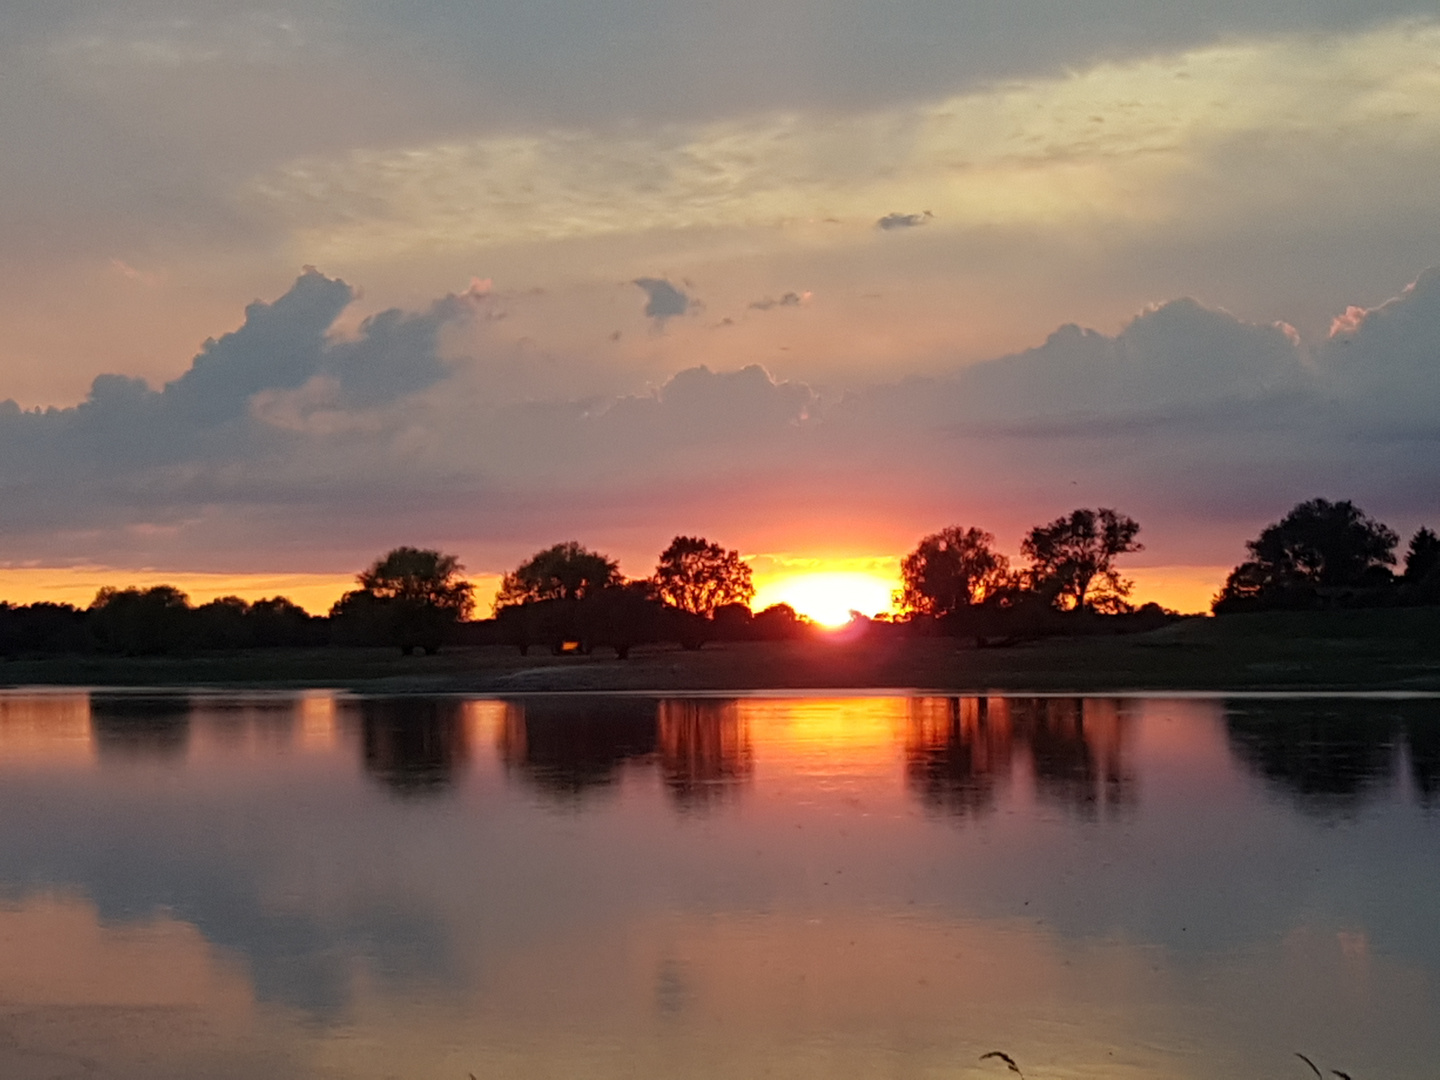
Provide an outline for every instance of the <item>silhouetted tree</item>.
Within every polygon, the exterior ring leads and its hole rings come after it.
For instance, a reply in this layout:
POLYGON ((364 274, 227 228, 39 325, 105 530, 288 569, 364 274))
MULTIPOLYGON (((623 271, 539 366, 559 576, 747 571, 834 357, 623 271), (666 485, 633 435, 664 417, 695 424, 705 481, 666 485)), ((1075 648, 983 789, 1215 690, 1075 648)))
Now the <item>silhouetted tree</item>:
POLYGON ((1094 509, 1078 509, 1045 525, 1032 528, 1022 542, 1021 551, 1029 562, 1032 585, 1038 591, 1052 595, 1057 606, 1079 610, 1087 608, 1116 611, 1129 609, 1125 599, 1131 591, 1131 583, 1121 577, 1114 567, 1115 558, 1144 549, 1135 539, 1141 527, 1135 520, 1108 508, 1094 509))
POLYGON ((666 608, 656 596, 653 584, 648 581, 634 581, 610 585, 573 602, 575 621, 583 653, 588 653, 596 647, 612 647, 619 659, 627 659, 633 646, 654 642, 665 634, 666 608))
POLYGON ((330 634, 332 642, 341 645, 391 645, 391 604, 368 591, 362 589, 347 592, 334 603, 329 612, 330 634))
POLYGON ((660 557, 653 579, 659 598, 684 611, 709 618, 718 607, 727 604, 748 604, 755 594, 751 578, 751 568, 742 560, 738 551, 726 549, 701 537, 676 536, 660 557))
POLYGON ((157 654, 174 651, 192 642, 192 612, 187 595, 172 586, 159 585, 148 589, 104 587, 100 589, 88 610, 90 624, 98 641, 104 648, 131 655, 157 654))
POLYGON ((71 605, 43 602, 21 606, 0 602, 0 654, 9 655, 24 653, 77 653, 90 651, 94 646, 94 640, 87 626, 87 614, 71 605))
POLYGON ((952 526, 922 538, 916 548, 901 561, 903 587, 899 597, 901 609, 907 613, 942 617, 951 615, 961 609, 981 602, 1005 584, 1008 576, 1008 561, 1005 556, 993 550, 994 536, 980 529, 952 526))
POLYGON ((285 597, 259 599, 250 605, 247 617, 250 627, 250 643, 259 647, 310 645, 324 643, 324 622, 312 616, 299 605, 285 597))
POLYGON ((754 615, 746 604, 731 603, 718 606, 712 614, 713 631, 716 639, 724 641, 742 641, 752 637, 754 615))
POLYGON ((537 553, 503 578, 495 603, 496 610, 513 605, 548 600, 576 600, 598 590, 621 582, 617 563, 598 553, 589 550, 574 541, 557 544, 537 553))
POLYGON ((431 549, 395 548, 356 577, 361 588, 345 594, 333 607, 330 614, 340 640, 362 643, 398 645, 406 655, 418 648, 433 654, 456 623, 468 617, 473 609, 473 585, 459 576, 463 568, 457 557, 431 549))
POLYGON ((1216 612, 1258 607, 1304 606, 1314 601, 1322 590, 1386 587, 1393 579, 1388 567, 1395 564, 1393 550, 1399 539, 1395 531, 1367 516, 1349 501, 1335 502, 1318 497, 1296 505, 1281 521, 1266 527, 1256 539, 1246 543, 1252 559, 1234 568, 1215 604, 1216 612))
POLYGON ((442 553, 436 550, 399 547, 391 551, 358 576, 360 585, 377 596, 425 606, 448 613, 457 621, 467 618, 473 609, 473 585, 459 575, 463 568, 456 556, 442 553))
POLYGON ((633 646, 655 642, 674 629, 668 616, 680 616, 703 623, 702 619, 668 608, 655 598, 652 583, 647 580, 616 584, 587 593, 578 599, 546 599, 506 605, 495 612, 495 642, 518 647, 524 656, 532 645, 547 647, 555 656, 564 653, 568 644, 585 656, 598 647, 613 647, 619 659, 627 659, 633 646))
POLYGON ((1406 555, 1404 579, 1401 593, 1403 601, 1410 604, 1433 605, 1440 604, 1440 539, 1435 532, 1427 528, 1420 528, 1412 538, 1406 555))
POLYGON ((1412 537, 1406 554, 1404 577, 1407 582, 1419 582, 1440 566, 1440 536, 1428 528, 1422 526, 1412 537))
POLYGON ((798 614, 790 604, 780 603, 768 607, 755 614, 751 622, 751 634, 758 640, 767 641, 796 639, 804 636, 813 627, 810 622, 798 614))
POLYGON ((228 596, 214 599, 196 608, 194 620, 197 643, 205 648, 222 649, 238 649, 253 644, 249 619, 250 605, 240 597, 228 596))

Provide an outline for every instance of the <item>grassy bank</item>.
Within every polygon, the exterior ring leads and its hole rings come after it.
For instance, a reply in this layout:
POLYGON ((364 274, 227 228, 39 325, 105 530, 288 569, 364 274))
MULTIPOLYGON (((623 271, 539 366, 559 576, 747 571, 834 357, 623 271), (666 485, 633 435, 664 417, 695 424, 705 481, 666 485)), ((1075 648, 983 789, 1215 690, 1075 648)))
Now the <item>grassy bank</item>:
POLYGON ((176 657, 127 658, 98 656, 15 659, 0 662, 0 681, 7 685, 329 687, 378 692, 446 691, 491 692, 618 690, 695 691, 788 689, 911 688, 949 691, 1258 690, 1440 690, 1440 608, 1322 613, 1272 613, 1188 620, 1143 634, 1050 640, 1008 648, 975 649, 950 639, 867 638, 765 643, 717 643, 695 653, 664 645, 637 649, 626 662, 604 650, 589 657, 518 656, 517 650, 497 647, 448 650, 434 657, 401 657, 396 650, 343 648, 275 649, 176 657))

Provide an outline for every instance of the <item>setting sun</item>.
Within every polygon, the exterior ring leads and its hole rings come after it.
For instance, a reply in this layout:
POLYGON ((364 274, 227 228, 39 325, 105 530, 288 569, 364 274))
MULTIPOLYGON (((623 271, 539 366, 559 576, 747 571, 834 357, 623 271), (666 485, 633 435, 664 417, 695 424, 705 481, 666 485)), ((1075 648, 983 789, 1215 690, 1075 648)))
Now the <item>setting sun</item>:
POLYGON ((890 612, 893 592, 898 582, 874 573, 857 571, 833 571, 805 573, 778 577, 759 586, 753 606, 757 612, 773 604, 787 603, 799 613, 824 626, 841 626, 850 620, 852 610, 870 616, 890 612))

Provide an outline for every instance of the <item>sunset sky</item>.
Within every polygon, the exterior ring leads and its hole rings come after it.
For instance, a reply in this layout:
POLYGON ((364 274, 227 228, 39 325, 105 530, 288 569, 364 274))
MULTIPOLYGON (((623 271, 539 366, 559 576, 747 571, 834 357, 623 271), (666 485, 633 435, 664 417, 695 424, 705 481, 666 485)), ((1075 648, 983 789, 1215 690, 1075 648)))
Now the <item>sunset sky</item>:
POLYGON ((951 524, 981 525, 1014 557, 1024 530, 1080 506, 1113 506, 1141 521, 1137 598, 1201 608, 1257 530, 1305 497, 1349 498, 1408 537, 1418 524, 1440 525, 1440 270, 1440 22, 1432 0, 1208 0, 1184 5, 1136 0, 767 0, 294 1, 282 7, 203 0, 10 0, 0 14, 0 396, 0 597, 87 601, 98 585, 177 581, 196 595, 287 593, 319 611, 358 569, 397 543, 455 551, 483 587, 539 547, 575 538, 644 576, 673 534, 703 534, 751 557, 762 587, 805 573, 887 576, 920 535, 951 524))

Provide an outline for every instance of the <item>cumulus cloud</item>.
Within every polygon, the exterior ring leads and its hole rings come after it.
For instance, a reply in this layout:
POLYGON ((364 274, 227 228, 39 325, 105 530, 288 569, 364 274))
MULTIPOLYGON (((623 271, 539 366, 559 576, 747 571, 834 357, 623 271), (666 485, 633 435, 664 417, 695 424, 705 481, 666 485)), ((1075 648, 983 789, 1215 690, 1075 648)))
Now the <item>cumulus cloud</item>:
POLYGON ((885 231, 917 227, 928 224, 934 216, 931 211, 927 210, 920 213, 908 213, 892 212, 882 217, 876 221, 876 226, 885 231))
MULTIPOLYGON (((74 408, 22 411, 12 400, 0 404, 0 489, 16 512, 14 529, 36 526, 120 531, 194 518, 198 506, 254 497, 263 502, 291 489, 305 472, 305 447, 314 448, 301 413, 323 411, 355 421, 423 392, 447 375, 437 347, 441 328, 467 315, 474 298, 447 296, 420 314, 389 310, 366 319, 350 339, 334 340, 329 331, 355 294, 348 284, 309 270, 278 300, 251 304, 240 329, 207 342, 184 374, 155 391, 143 380, 110 374, 96 378, 86 399, 74 408)), ((340 489, 360 478, 337 473, 333 483, 340 489)))
POLYGON ((1218 529, 1233 548, 1237 526, 1315 494, 1355 498, 1374 514, 1433 515, 1440 463, 1440 274, 1428 272, 1396 300, 1358 314, 1328 341, 1308 345, 1286 326, 1249 323, 1184 299, 1146 309, 1114 336, 1066 325, 1036 348, 938 376, 828 390, 777 378, 758 365, 680 370, 648 392, 580 397, 553 391, 497 394, 486 321, 467 318, 484 299, 472 293, 444 298, 421 312, 383 311, 343 339, 332 328, 355 294, 346 283, 310 272, 275 302, 252 304, 240 329, 206 344, 187 373, 158 390, 123 375, 102 376, 77 408, 32 411, 0 405, 0 495, 6 499, 5 557, 143 558, 154 564, 202 552, 220 563, 284 549, 295 570, 324 560, 363 561, 378 546, 439 535, 485 549, 474 569, 500 569, 531 546, 565 536, 654 538, 699 517, 760 542, 803 527, 832 538, 857 529, 893 529, 898 544, 957 515, 1002 532, 1084 501, 1119 506, 1146 519, 1150 548, 1179 561, 1223 561, 1235 553, 1214 551, 1218 529), (463 322, 474 331, 467 356, 444 355, 439 336, 463 322))
POLYGON ((1394 425, 1433 431, 1440 406, 1440 269, 1429 269, 1396 298, 1372 310, 1352 309, 1337 322, 1330 338, 1317 350, 1317 361, 1334 395, 1364 412, 1367 426, 1394 425))
POLYGON ((648 295, 643 314, 662 324, 668 318, 685 315, 694 305, 692 298, 665 279, 642 277, 632 281, 648 295))

